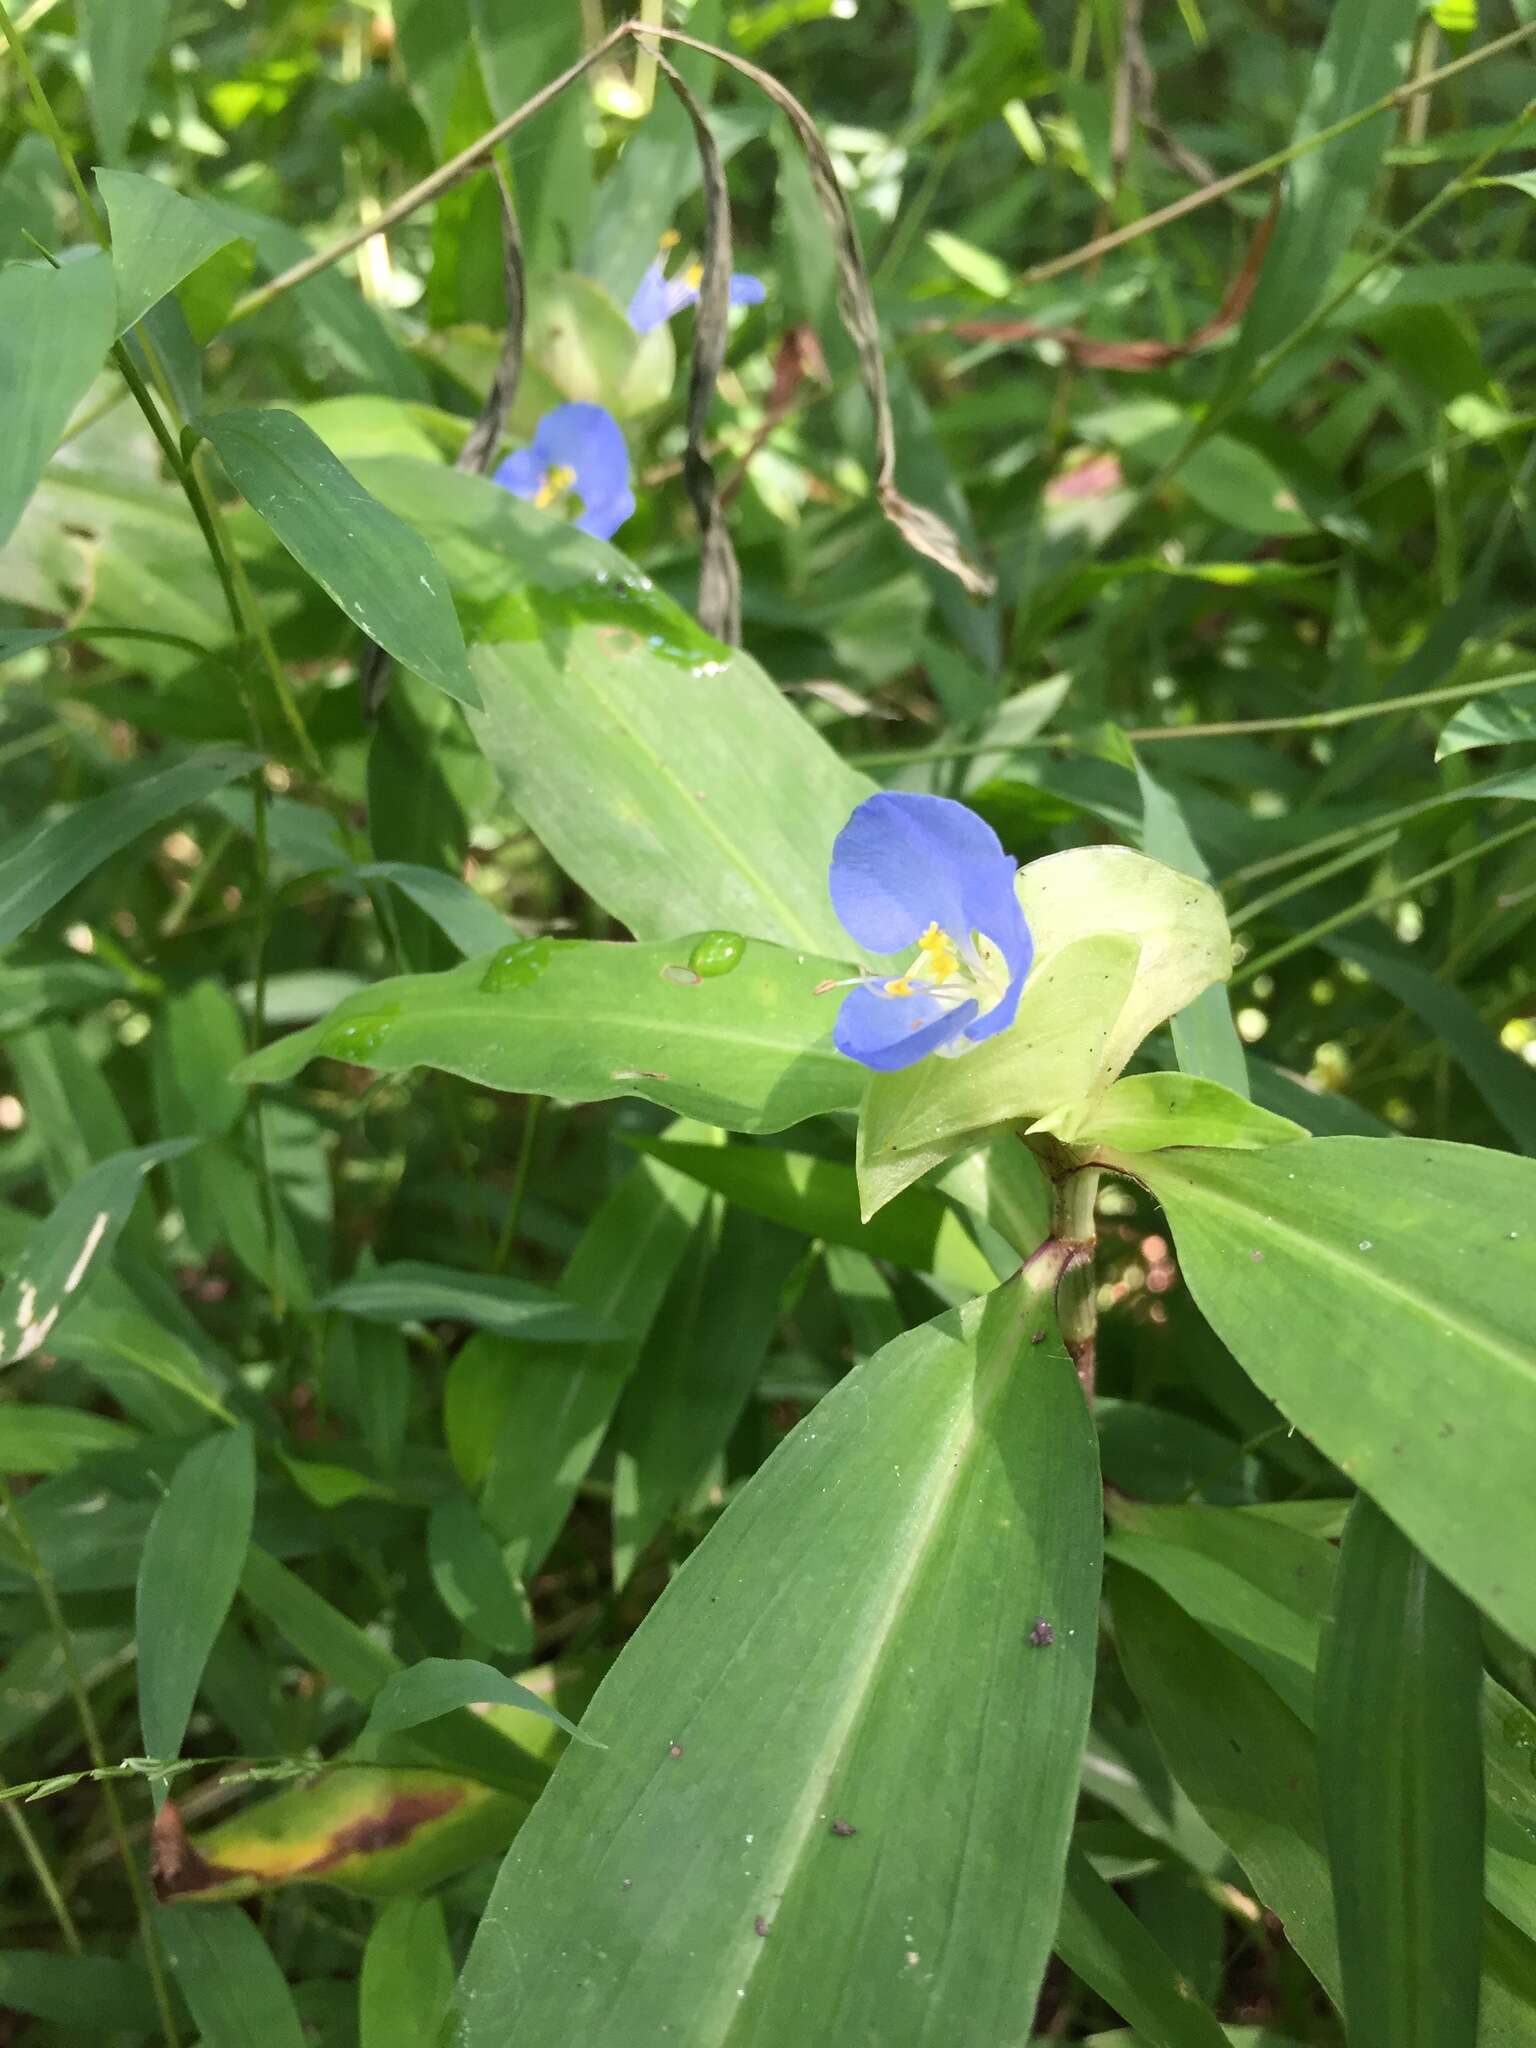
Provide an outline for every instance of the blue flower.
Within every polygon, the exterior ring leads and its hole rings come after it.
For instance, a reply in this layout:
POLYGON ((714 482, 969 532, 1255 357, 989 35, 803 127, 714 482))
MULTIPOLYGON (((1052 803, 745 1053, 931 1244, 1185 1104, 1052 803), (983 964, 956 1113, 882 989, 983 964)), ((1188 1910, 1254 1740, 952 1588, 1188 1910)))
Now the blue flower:
POLYGON ((910 1066, 932 1052, 959 1053, 1005 1029, 1014 1019, 1035 948, 1014 888, 1016 868, 989 825, 960 803, 928 795, 881 791, 858 806, 834 843, 829 880, 831 900, 841 922, 860 946, 882 955, 917 947, 915 961, 899 976, 862 973, 841 1005, 833 1037, 839 1051, 869 1067, 884 1072, 910 1066))
POLYGON ((627 446, 617 420, 602 406, 574 401, 554 408, 539 420, 531 446, 509 456, 494 473, 494 482, 540 507, 554 506, 569 493, 580 499, 582 508, 574 523, 578 529, 600 539, 609 539, 635 511, 627 446))
MULTIPOLYGON (((642 277, 627 308, 629 321, 637 334, 644 336, 699 299, 703 267, 695 261, 669 281, 664 271, 665 251, 675 244, 675 234, 663 238, 663 255, 652 261, 642 277)), ((732 273, 729 282, 729 303, 741 306, 760 304, 766 296, 763 282, 750 274, 732 273)))

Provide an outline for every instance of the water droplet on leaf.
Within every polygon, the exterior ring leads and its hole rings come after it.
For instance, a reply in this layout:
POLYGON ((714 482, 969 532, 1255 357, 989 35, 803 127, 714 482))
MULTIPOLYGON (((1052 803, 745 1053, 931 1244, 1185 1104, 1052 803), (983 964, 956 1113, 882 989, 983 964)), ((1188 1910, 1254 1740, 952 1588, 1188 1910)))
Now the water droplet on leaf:
POLYGON ((712 978, 728 974, 737 966, 744 952, 745 940, 741 934, 728 931, 711 931, 703 934, 697 939, 689 955, 689 966, 699 977, 712 978))
POLYGON ((513 943, 501 948, 490 960, 480 983, 480 991, 486 993, 502 993, 525 989, 533 985, 547 968, 552 952, 552 942, 547 937, 513 943))

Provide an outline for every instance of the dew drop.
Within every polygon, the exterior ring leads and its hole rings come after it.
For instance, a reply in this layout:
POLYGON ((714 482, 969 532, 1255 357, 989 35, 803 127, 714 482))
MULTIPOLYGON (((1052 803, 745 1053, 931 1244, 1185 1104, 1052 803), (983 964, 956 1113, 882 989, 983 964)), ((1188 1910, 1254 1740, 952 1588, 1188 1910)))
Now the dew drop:
POLYGON ((491 957, 480 983, 481 992, 495 994, 525 989, 533 985, 546 970, 552 954, 552 943, 547 937, 510 943, 491 957))
POLYGON ((1372 1248, 1372 1241, 1368 1239, 1359 1240, 1358 1248, 1363 1252, 1369 1252, 1372 1248))
POLYGON ((722 930, 706 932, 697 939, 689 955, 689 966, 698 977, 715 978, 729 973, 740 963, 746 942, 740 933, 722 930))
POLYGON ((365 1065, 384 1046, 390 1035, 393 1020, 400 1012, 397 1004, 371 1011, 365 1015, 337 1021, 326 1032, 319 1049, 324 1055, 365 1065))

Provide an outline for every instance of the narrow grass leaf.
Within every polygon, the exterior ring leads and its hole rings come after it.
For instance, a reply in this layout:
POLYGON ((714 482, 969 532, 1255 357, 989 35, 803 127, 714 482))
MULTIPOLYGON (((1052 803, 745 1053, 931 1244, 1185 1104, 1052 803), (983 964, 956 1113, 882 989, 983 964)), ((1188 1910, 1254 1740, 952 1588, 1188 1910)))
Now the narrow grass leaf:
POLYGON ((1227 2037, 1219 2024, 1133 1910, 1097 1871, 1081 1848, 1075 1846, 1069 1858, 1055 1948, 1064 1963, 1136 2029, 1137 2038, 1149 2048, 1226 2048, 1227 2037))
POLYGON ((114 335, 115 296, 110 258, 94 253, 56 268, 39 263, 11 265, 0 272, 0 385, 7 399, 7 430, 0 448, 0 547, 9 540, 73 412, 100 371, 114 335))
POLYGON ((1363 1495, 1350 1513, 1319 1664, 1317 1706, 1318 1769, 1337 1915, 1341 1973, 1351 2048, 1472 2048, 1477 2032, 1483 1916, 1484 1796, 1479 1713, 1482 1673, 1478 1612, 1363 1495))
POLYGON ((217 451, 232 482, 293 557, 313 577, 354 624, 408 668, 458 702, 477 709, 481 703, 441 565, 419 533, 376 500, 312 430, 292 412, 273 410, 231 410, 202 420, 200 428, 217 451))
POLYGON ((150 1524, 138 1576, 135 1613, 139 1648, 139 1706, 146 1755, 166 1759, 178 1756, 206 1663, 238 1588, 251 1532, 255 1487, 254 1447, 248 1429, 222 1431, 194 1447, 182 1460, 150 1524))
POLYGON ((157 180, 125 171, 99 169, 96 186, 107 207, 116 280, 117 332, 125 331, 210 256, 233 239, 233 228, 219 214, 157 180))
POLYGON ((428 1658, 391 1676, 375 1697, 364 1732, 365 1737, 380 1737, 411 1729, 463 1707, 483 1703, 515 1707, 548 1719, 579 1741, 593 1740, 537 1693, 477 1659, 428 1658))
POLYGON ((111 1252, 128 1218, 147 1170, 158 1162, 180 1155, 198 1140, 174 1139, 112 1155, 91 1167, 33 1232, 0 1293, 0 1365, 15 1363, 40 1350, 60 1322, 79 1302, 87 1277, 111 1252))
POLYGON ((437 1898, 404 1898, 391 1901, 378 1915, 364 1951, 359 1992, 360 2048, 424 2048, 437 2040, 449 2006, 455 1975, 442 1906, 437 1898))
POLYGON ((563 1344, 604 1341, 620 1334, 611 1322, 530 1282, 405 1260, 372 1267, 334 1289, 319 1305, 390 1325, 440 1320, 464 1323, 501 1334, 563 1344))
POLYGON ((254 1921, 235 1905, 210 1904, 196 1906, 160 1906, 154 1910, 155 1929, 204 2042, 216 2048, 305 2048, 305 2033, 283 1973, 254 1921))
POLYGON ((258 754, 213 748, 182 763, 129 780, 0 848, 0 948, 8 945, 68 893, 76 884, 145 831, 185 811, 260 763, 258 754))

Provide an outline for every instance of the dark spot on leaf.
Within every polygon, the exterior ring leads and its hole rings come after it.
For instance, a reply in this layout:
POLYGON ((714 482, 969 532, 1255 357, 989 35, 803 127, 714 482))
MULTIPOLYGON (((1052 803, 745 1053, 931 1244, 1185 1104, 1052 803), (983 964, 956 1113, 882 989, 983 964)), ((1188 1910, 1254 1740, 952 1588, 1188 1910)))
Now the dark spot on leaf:
POLYGON ((761 1938, 765 1938, 770 1934, 771 1924, 763 1915, 757 1915, 754 1921, 754 1933, 761 1938))
POLYGON ((831 1824, 831 1833, 840 1838, 846 1838, 854 1836, 857 1831, 854 1825, 843 1818, 835 1818, 831 1824))
POLYGON ((669 1745, 669 1756, 674 1759, 680 1758, 684 1752, 680 1744, 674 1742, 669 1745))
POLYGON ((1028 1640, 1035 1647, 1048 1647, 1055 1643, 1055 1631, 1050 1621, 1044 1617, 1038 1617, 1029 1632, 1028 1640))

